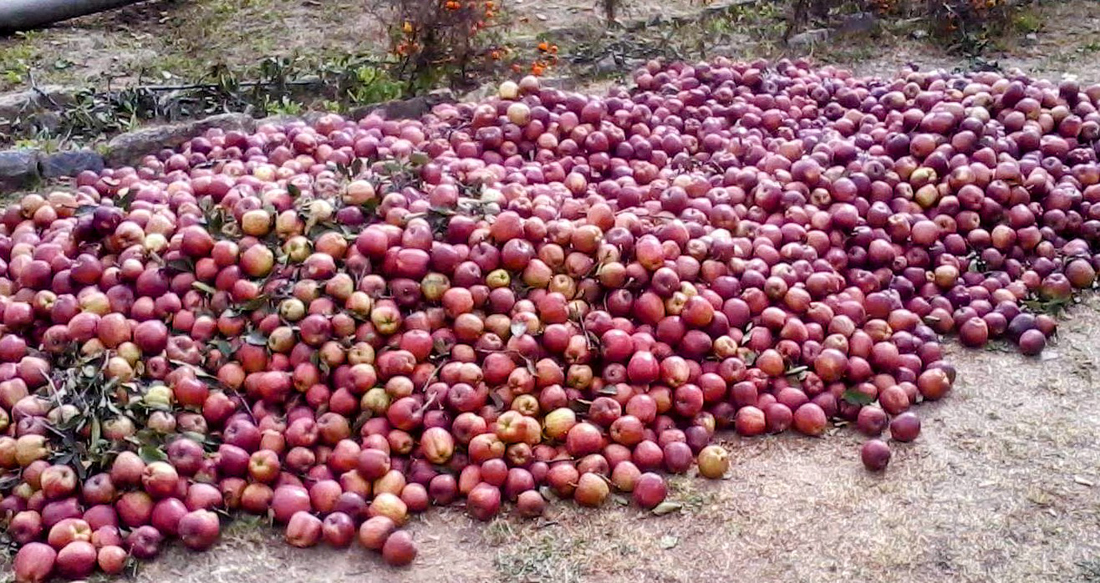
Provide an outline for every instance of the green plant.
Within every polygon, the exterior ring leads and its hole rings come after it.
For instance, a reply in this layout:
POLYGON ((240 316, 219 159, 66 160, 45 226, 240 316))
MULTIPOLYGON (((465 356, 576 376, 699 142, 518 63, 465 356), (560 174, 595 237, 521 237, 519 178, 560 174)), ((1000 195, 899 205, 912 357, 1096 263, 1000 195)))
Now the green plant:
POLYGON ((501 60, 504 48, 499 37, 499 30, 508 23, 501 16, 503 8, 497 0, 396 0, 381 8, 372 9, 390 33, 390 53, 396 61, 392 69, 393 78, 405 80, 404 93, 410 95, 419 93, 442 84, 458 87, 471 86, 477 75, 495 68, 495 63, 501 60))
POLYGON ((264 105, 264 111, 270 114, 283 115, 288 115, 292 116, 300 114, 303 110, 302 104, 284 95, 280 98, 267 100, 264 105))
MULTIPOLYGON (((1018 24, 1021 30, 1028 32, 1029 20, 1024 11, 1024 4, 1013 0, 926 0, 926 16, 932 27, 932 31, 940 37, 948 41, 950 50, 969 55, 982 54, 995 38, 1004 34, 1017 23, 1017 16, 1022 17, 1018 24)), ((1038 22, 1030 24, 1038 27, 1038 22)))

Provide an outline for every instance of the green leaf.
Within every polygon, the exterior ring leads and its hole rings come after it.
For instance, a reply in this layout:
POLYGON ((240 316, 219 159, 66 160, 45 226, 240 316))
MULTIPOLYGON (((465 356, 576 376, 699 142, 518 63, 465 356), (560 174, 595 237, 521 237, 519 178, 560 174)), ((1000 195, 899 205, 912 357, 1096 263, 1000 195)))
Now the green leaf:
POLYGON ((138 451, 139 456, 147 463, 150 463, 156 461, 167 461, 167 455, 153 444, 147 444, 141 446, 138 451))
POLYGON ((301 191, 296 185, 292 184, 287 184, 286 190, 291 196, 296 198, 301 195, 301 191))
POLYGON ((847 389, 844 393, 842 397, 847 402, 858 405, 868 405, 874 402, 874 397, 852 389, 847 389))
POLYGON ((415 165, 421 166, 429 162, 429 158, 426 153, 418 151, 410 153, 409 160, 410 162, 415 165))
POLYGON ((250 344, 258 346, 266 346, 267 342, 267 338, 259 331, 253 331, 245 337, 245 341, 250 344))
POLYGON ((190 273, 194 271, 193 266, 189 260, 183 259, 178 259, 167 262, 166 267, 171 270, 178 272, 186 272, 190 273))

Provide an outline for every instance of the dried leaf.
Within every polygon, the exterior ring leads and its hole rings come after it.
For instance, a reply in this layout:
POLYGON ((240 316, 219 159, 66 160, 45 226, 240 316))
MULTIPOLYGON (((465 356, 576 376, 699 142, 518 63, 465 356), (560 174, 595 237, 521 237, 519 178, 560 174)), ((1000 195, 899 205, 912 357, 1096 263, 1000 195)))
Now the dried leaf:
POLYGON ((678 502, 665 501, 653 508, 651 512, 655 515, 660 516, 666 515, 671 513, 678 512, 682 509, 683 505, 678 502))
POLYGON ((513 321, 510 326, 510 331, 513 336, 520 336, 526 333, 527 329, 527 325, 521 321, 513 321))
POLYGON ((217 290, 211 286, 203 282, 197 281, 192 282, 192 287, 198 290, 211 295, 215 294, 217 290))
POLYGON ((1095 484, 1092 481, 1084 477, 1075 475, 1074 478, 1074 482, 1080 485, 1092 488, 1095 484))
POLYGON ((658 542, 661 549, 665 550, 669 550, 677 546, 679 541, 678 537, 671 535, 665 535, 660 538, 658 542))

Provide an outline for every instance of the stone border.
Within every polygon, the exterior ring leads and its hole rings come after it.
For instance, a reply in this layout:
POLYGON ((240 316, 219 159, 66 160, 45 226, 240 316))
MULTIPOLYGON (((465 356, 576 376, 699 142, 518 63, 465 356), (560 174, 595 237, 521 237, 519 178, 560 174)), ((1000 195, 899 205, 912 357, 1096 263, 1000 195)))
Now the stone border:
MULTIPOLYGON (((87 149, 49 153, 34 149, 13 149, 0 152, 0 194, 33 186, 42 180, 71 177, 87 170, 99 172, 105 167, 136 164, 145 156, 167 148, 175 148, 213 128, 251 132, 259 125, 270 123, 280 125, 300 120, 310 123, 325 114, 315 110, 300 117, 278 116, 256 119, 244 113, 225 113, 197 120, 170 124, 153 125, 114 136, 101 151, 87 149)), ((359 119, 377 111, 388 118, 418 118, 427 113, 436 105, 456 101, 450 91, 441 90, 408 99, 391 101, 353 109, 345 115, 350 119, 359 119)), ((20 93, 21 105, 15 98, 0 96, 0 117, 13 110, 4 107, 26 107, 51 94, 29 91, 20 93)))

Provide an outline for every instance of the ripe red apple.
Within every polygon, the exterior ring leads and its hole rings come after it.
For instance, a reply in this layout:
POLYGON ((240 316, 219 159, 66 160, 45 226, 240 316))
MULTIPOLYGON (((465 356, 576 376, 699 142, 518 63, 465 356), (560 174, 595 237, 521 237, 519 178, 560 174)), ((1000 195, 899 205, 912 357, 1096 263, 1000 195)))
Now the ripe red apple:
POLYGON ((112 483, 117 487, 121 488, 135 486, 141 483, 142 478, 146 465, 136 453, 125 451, 120 453, 113 462, 110 474, 112 483))
POLYGON ((185 504, 179 498, 165 498, 155 503, 150 519, 150 523, 166 536, 172 537, 177 534, 179 521, 188 511, 185 504))
POLYGON ((251 455, 248 467, 250 476, 255 480, 266 483, 271 483, 277 478, 281 469, 281 466, 278 454, 270 449, 260 449, 251 455))
POLYGON ((403 500, 397 495, 387 492, 383 492, 375 495, 374 499, 370 504, 368 510, 369 516, 386 516, 399 525, 404 524, 407 518, 407 506, 403 500))
POLYGON ((861 459, 865 467, 870 471, 883 471, 887 466, 891 457, 891 452, 889 447, 884 441, 877 439, 872 439, 864 443, 861 449, 861 459))
POLYGON ((383 558, 388 565, 393 566, 405 566, 411 563, 415 560, 417 554, 417 550, 416 546, 408 532, 403 530, 399 530, 390 534, 383 545, 382 552, 383 558))
POLYGON ((310 495, 304 487, 284 485, 275 488, 271 504, 274 519, 278 522, 285 523, 296 513, 300 511, 311 511, 310 495))
POLYGON ((285 539, 290 545, 300 548, 305 548, 315 546, 321 538, 322 534, 323 524, 321 520, 307 511, 298 511, 290 518, 286 528, 285 539))
POLYGON ((396 530, 397 526, 389 517, 380 515, 369 518, 360 525, 358 532, 358 539, 361 545, 370 550, 381 551, 388 537, 396 530))
POLYGON ((131 555, 140 559, 153 559, 159 552, 159 547, 163 537, 157 529, 151 526, 141 526, 131 531, 125 541, 131 555))
POLYGON ((326 543, 336 548, 344 548, 350 545, 352 541, 356 536, 356 530, 355 523, 351 517, 344 513, 340 512, 335 512, 326 516, 322 524, 322 535, 326 543))
POLYGON ((641 475, 636 482, 632 493, 634 502, 644 509, 651 509, 663 502, 667 494, 667 487, 662 477, 654 473, 648 472, 641 475))
POLYGON ((722 447, 718 445, 711 445, 704 448, 699 452, 697 460, 700 475, 710 479, 721 479, 729 469, 729 456, 727 451, 722 447))
POLYGON ((610 493, 610 489, 606 479, 594 473, 589 472, 581 474, 574 492, 574 500, 582 506, 597 507, 601 505, 610 493))
POLYGON ((43 529, 42 519, 39 512, 31 510, 25 510, 19 512, 12 517, 9 523, 7 531, 12 540, 18 544, 23 545, 38 539, 43 529))
POLYGON ((273 491, 268 485, 259 483, 252 483, 245 486, 241 494, 240 503, 241 508, 247 512, 255 514, 266 514, 270 507, 273 496, 273 491))
POLYGON ((501 501, 501 492, 498 488, 483 482, 474 487, 467 496, 466 507, 469 514, 475 518, 482 521, 488 521, 499 512, 501 501))
POLYGON ((56 558, 56 569, 59 574, 70 579, 80 579, 88 576, 94 571, 97 563, 97 550, 89 541, 73 541, 59 551, 56 558))
POLYGON ((132 491, 122 495, 116 503, 115 507, 123 524, 129 527, 136 527, 147 524, 152 514, 154 503, 151 497, 145 491, 132 491))
POLYGON ((128 554, 120 545, 108 545, 100 547, 97 556, 97 563, 100 569, 105 573, 109 575, 116 575, 121 573, 125 569, 128 558, 128 554))
POLYGON ((17 582, 24 583, 43 583, 49 579, 54 570, 58 553, 54 548, 43 543, 31 542, 22 547, 16 554, 13 563, 13 571, 17 582))
POLYGON ((155 461, 149 464, 143 472, 141 480, 143 488, 154 498, 164 498, 172 495, 177 492, 179 485, 179 475, 175 468, 166 462, 155 461))
POLYGON ((204 550, 212 546, 218 539, 220 535, 220 522, 217 514, 208 510, 194 510, 183 516, 178 522, 178 533, 181 540, 188 549, 196 551, 204 550))
POLYGON ((106 504, 110 504, 114 502, 117 495, 117 491, 109 474, 103 473, 93 475, 86 479, 81 490, 81 495, 84 502, 89 505, 106 504))
POLYGON ((542 515, 545 511, 546 505, 546 501, 537 490, 526 490, 518 495, 516 502, 516 507, 517 513, 526 518, 534 518, 542 515))
POLYGON ((45 469, 42 473, 40 479, 40 486, 46 498, 51 500, 66 497, 70 495, 75 491, 77 484, 77 479, 75 471, 70 467, 63 465, 54 465, 45 469))
POLYGON ((92 530, 87 522, 82 519, 74 518, 68 518, 60 521, 52 526, 49 531, 48 538, 49 545, 59 550, 74 541, 91 541, 92 530))

